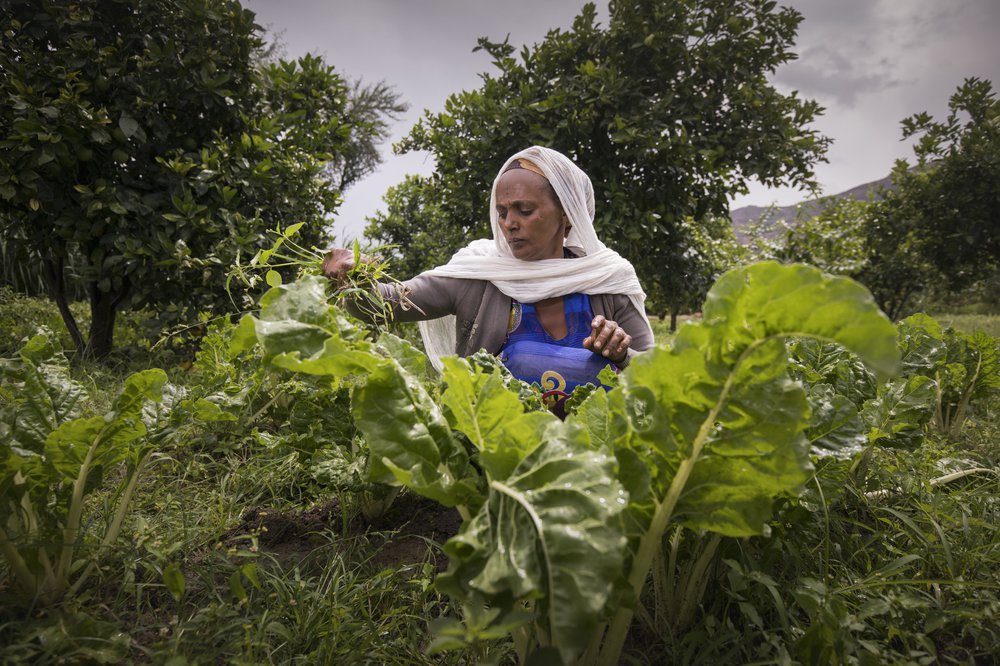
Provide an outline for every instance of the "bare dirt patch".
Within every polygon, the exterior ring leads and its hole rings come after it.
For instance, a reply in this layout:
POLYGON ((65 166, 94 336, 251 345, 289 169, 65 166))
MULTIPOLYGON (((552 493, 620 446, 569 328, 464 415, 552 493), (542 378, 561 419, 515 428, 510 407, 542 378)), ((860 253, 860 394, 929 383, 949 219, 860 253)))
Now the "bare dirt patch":
POLYGON ((330 533, 345 536, 364 536, 376 551, 369 562, 380 567, 398 567, 430 561, 439 572, 446 568, 446 560, 439 547, 459 530, 461 518, 456 509, 441 506, 432 500, 404 493, 400 495, 384 515, 370 522, 358 517, 348 525, 348 533, 343 534, 343 518, 339 502, 335 498, 301 511, 282 511, 266 506, 251 507, 244 511, 238 524, 226 531, 222 540, 226 546, 246 547, 250 538, 254 536, 260 549, 273 555, 281 561, 302 560, 318 547, 330 543, 330 533))

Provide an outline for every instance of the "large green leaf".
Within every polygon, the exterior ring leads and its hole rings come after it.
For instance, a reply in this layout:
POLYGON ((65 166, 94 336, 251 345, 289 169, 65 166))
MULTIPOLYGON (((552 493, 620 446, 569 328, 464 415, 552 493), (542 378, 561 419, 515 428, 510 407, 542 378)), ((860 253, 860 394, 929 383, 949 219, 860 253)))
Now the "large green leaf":
POLYGON ((448 506, 481 502, 478 475, 470 465, 467 451, 454 436, 441 410, 418 381, 393 360, 389 360, 374 368, 366 383, 356 387, 352 396, 352 409, 356 424, 366 438, 370 451, 370 481, 407 486, 418 493, 448 506))
POLYGON ((928 315, 920 313, 911 316, 901 321, 898 329, 899 343, 902 354, 902 362, 905 375, 920 374, 933 377, 938 368, 946 361, 948 355, 943 332, 938 322, 928 315))
POLYGON ((443 382, 448 386, 440 399, 451 427, 465 435, 479 451, 479 460, 490 479, 504 479, 542 441, 543 431, 557 418, 548 412, 525 412, 524 404, 516 393, 506 387, 498 370, 486 371, 479 366, 473 366, 463 359, 444 358, 443 382))
MULTIPOLYGON (((128 377, 110 412, 103 416, 81 418, 66 422, 48 435, 45 447, 46 457, 65 480, 76 480, 89 452, 91 467, 103 469, 122 461, 135 461, 135 452, 130 445, 133 441, 146 434, 147 429, 142 417, 144 404, 149 400, 155 401, 160 399, 166 379, 165 373, 159 369, 150 369, 132 375, 128 377)), ((91 483, 96 483, 101 476, 97 473, 91 483)))
POLYGON ((876 395, 879 381, 858 356, 841 345, 812 338, 796 338, 789 345, 793 374, 809 385, 828 384, 834 388, 835 393, 848 399, 858 410, 868 400, 876 395))
POLYGON ((261 300, 260 318, 253 319, 254 335, 250 336, 249 325, 241 322, 233 341, 232 354, 247 349, 253 336, 258 341, 273 365, 297 372, 337 377, 370 372, 381 360, 371 353, 371 344, 364 340, 364 331, 353 325, 348 318, 328 302, 326 292, 328 280, 318 276, 308 276, 289 284, 280 285, 268 291, 261 300))
POLYGON ((416 377, 421 379, 430 377, 433 367, 425 353, 404 339, 383 330, 376 342, 376 350, 384 356, 394 358, 408 372, 416 377))
POLYGON ((922 375, 915 375, 910 377, 892 380, 881 387, 876 397, 866 403, 861 412, 862 419, 867 427, 869 443, 878 443, 884 446, 916 446, 921 440, 925 427, 934 414, 937 384, 933 379, 922 375))
POLYGON ((812 415, 806 435, 812 447, 812 453, 819 456, 832 455, 842 458, 848 458, 859 452, 868 443, 865 426, 857 408, 851 400, 836 391, 831 384, 820 383, 808 387, 807 392, 812 415))
POLYGON ((703 323, 682 327, 670 348, 654 350, 637 358, 625 372, 626 402, 636 435, 632 447, 650 462, 655 451, 665 472, 654 480, 658 496, 674 504, 674 519, 693 529, 706 529, 734 536, 764 532, 774 496, 796 490, 810 475, 806 431, 811 413, 802 387, 789 378, 785 337, 809 336, 843 345, 880 371, 891 372, 899 366, 894 327, 877 309, 866 289, 847 279, 830 277, 806 266, 785 266, 770 262, 731 271, 720 279, 706 300, 703 323))
MULTIPOLYGON (((810 413, 803 389, 786 375, 784 363, 785 349, 782 340, 773 338, 753 348, 725 375, 717 376, 721 368, 708 362, 711 351, 696 352, 690 347, 678 355, 674 350, 660 350, 641 356, 627 372, 627 385, 632 399, 633 421, 665 422, 664 428, 636 428, 639 439, 656 447, 668 469, 660 478, 658 495, 665 497, 682 460, 694 457, 695 463, 675 507, 675 519, 693 529, 707 529, 736 537, 763 533, 775 495, 794 490, 809 477, 808 443, 803 434, 810 413), (666 429, 677 448, 660 447, 656 438, 666 429), (682 392, 665 378, 687 378, 682 392)), ((685 344, 704 336, 685 326, 685 344)))
POLYGON ((47 435, 62 423, 81 416, 81 403, 86 394, 83 387, 70 376, 68 363, 62 353, 55 349, 47 332, 30 338, 19 352, 20 360, 7 359, 0 363, 0 378, 10 391, 13 399, 2 415, 6 431, 4 439, 13 446, 36 453, 42 453, 47 435))
POLYGON ((620 578, 625 555, 622 516, 628 496, 615 478, 615 457, 592 449, 585 429, 577 425, 551 422, 542 444, 528 455, 507 479, 491 481, 488 500, 474 517, 445 547, 450 559, 450 570, 439 579, 441 588, 470 595, 471 589, 494 599, 536 599, 538 620, 567 663, 583 650, 606 611, 606 604, 620 578))
POLYGON ((614 450, 627 440, 630 434, 630 425, 623 408, 615 409, 609 405, 622 399, 623 395, 622 391, 616 391, 608 392, 600 390, 590 394, 577 410, 570 420, 580 424, 587 430, 590 439, 595 448, 605 448, 609 450, 614 450))
POLYGON ((773 262, 763 262, 724 274, 709 292, 703 309, 704 321, 716 331, 718 357, 735 360, 749 344, 770 336, 806 336, 839 343, 859 355, 870 368, 891 375, 899 369, 900 357, 895 338, 895 327, 877 308, 868 290, 851 279, 829 276, 814 268, 803 265, 783 265, 773 262))

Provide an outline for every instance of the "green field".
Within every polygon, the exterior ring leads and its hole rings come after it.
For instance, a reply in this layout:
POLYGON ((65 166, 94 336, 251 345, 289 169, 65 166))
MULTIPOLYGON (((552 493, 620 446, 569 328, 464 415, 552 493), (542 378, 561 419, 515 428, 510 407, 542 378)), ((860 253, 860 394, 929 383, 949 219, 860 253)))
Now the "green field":
MULTIPOLYGON (((5 557, 0 567, 0 658, 6 663, 320 663, 437 664, 516 663, 521 650, 550 642, 572 652, 591 638, 544 616, 482 614, 467 582, 444 584, 437 577, 458 563, 474 567, 478 550, 443 553, 444 542, 467 531, 476 503, 434 501, 456 491, 410 479, 398 495, 371 464, 380 437, 409 447, 410 435, 393 441, 393 421, 407 433, 433 417, 418 404, 398 403, 393 372, 415 377, 421 361, 404 343, 387 341, 398 370, 375 350, 361 354, 349 326, 330 338, 373 372, 371 379, 330 379, 272 366, 257 345, 279 345, 278 339, 236 342, 241 330, 229 325, 211 329, 192 364, 183 349, 126 347, 107 364, 66 365, 55 352, 37 377, 54 402, 32 402, 25 369, 49 352, 7 352, 0 394, 0 424, 27 446, 28 412, 75 395, 77 415, 106 414, 101 424, 128 417, 119 394, 126 376, 156 363, 166 368, 173 395, 145 434, 129 441, 89 483, 66 577, 69 587, 48 598, 19 586, 15 551, 32 572, 37 553, 62 550, 30 539, 22 510, 5 513, 5 557), (134 463, 147 454, 128 505, 120 501, 134 463), (117 537, 100 546, 118 508, 123 521, 117 537), (88 578, 73 588, 91 562, 88 578)), ((788 372, 809 386, 811 462, 744 516, 709 509, 701 519, 690 499, 680 506, 705 529, 674 527, 652 541, 650 577, 639 577, 639 610, 626 626, 621 657, 631 663, 986 663, 1000 656, 1000 474, 1000 402, 995 381, 975 384, 957 369, 975 362, 961 336, 938 331, 928 320, 912 320, 900 333, 910 366, 899 380, 878 379, 850 352, 795 341, 788 372), (924 355, 937 347, 955 350, 948 369, 924 355)), ((428 400, 446 406, 450 425, 485 455, 492 447, 458 418, 460 404, 505 403, 507 425, 533 420, 531 391, 486 384, 459 390, 465 369, 450 368, 447 390, 431 374, 418 381, 428 400)), ((555 446, 567 471, 603 480, 589 492, 604 493, 629 476, 576 445, 567 430, 555 446)), ((56 477, 34 493, 39 534, 64 541, 68 485, 56 477)), ((19 332, 54 318, 48 302, 7 295, 0 316, 19 332)), ((774 405, 776 387, 759 372, 742 380, 755 388, 732 398, 745 419, 774 405)), ((583 569, 551 560, 552 585, 589 584, 573 575, 602 564, 603 550, 594 550, 583 569)), ((855 343, 870 363, 880 363, 874 340, 894 330, 872 318, 869 336, 855 343)), ((545 503, 545 486, 528 487, 540 526, 559 519, 545 503)), ((938 319, 969 332, 996 325, 997 317, 965 316, 938 319)), ((673 375, 680 356, 647 377, 637 368, 628 375, 635 387, 673 375)), ((609 523, 574 522, 592 545, 617 519, 609 523)), ((748 503, 772 472, 747 485, 730 484, 748 503)), ((453 458, 447 474, 474 479, 479 472, 453 458)), ((761 470, 779 459, 780 447, 758 456, 761 470)), ((494 371, 483 365, 469 380, 483 383, 494 371)), ((647 436, 627 425, 632 447, 647 436)), ((540 541, 554 554, 561 548, 559 539, 540 541)), ((775 434, 783 416, 764 420, 775 434)), ((731 430, 742 441, 770 441, 731 430)), ((61 436, 67 443, 76 431, 64 424, 61 436)), ((673 344, 692 344, 689 331, 673 344)), ((120 323, 127 337, 135 319, 120 323)), ((7 493, 20 482, 8 475, 7 493)), ((576 510, 598 511, 585 501, 576 510)), ((490 606, 503 610, 501 595, 490 606)))

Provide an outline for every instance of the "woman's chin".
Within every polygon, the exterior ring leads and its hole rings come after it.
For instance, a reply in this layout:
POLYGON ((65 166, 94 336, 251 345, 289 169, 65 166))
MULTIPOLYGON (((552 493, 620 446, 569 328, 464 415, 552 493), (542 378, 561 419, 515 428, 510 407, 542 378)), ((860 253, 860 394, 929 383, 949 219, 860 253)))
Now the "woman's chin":
POLYGON ((510 246, 511 252, 514 258, 525 260, 530 260, 530 249, 523 244, 511 244, 510 246))

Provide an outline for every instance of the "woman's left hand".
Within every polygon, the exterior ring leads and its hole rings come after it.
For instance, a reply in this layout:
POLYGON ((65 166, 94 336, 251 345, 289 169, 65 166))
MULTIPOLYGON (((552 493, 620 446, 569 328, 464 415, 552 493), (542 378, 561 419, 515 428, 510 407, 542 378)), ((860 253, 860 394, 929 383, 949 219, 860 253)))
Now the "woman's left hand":
POLYGON ((592 330, 591 335, 583 340, 583 347, 603 356, 616 363, 622 362, 626 357, 633 338, 614 321, 607 320, 604 316, 598 315, 593 319, 591 324, 592 330))

